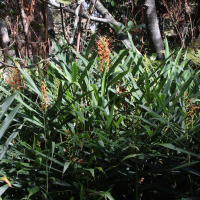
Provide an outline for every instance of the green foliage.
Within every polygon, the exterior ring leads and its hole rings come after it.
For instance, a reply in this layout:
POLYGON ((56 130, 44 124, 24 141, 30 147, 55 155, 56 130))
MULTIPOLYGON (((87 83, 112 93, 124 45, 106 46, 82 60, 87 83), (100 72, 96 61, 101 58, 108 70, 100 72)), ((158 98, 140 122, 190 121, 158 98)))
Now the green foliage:
POLYGON ((58 2, 63 3, 68 5, 69 4, 73 1, 70 0, 58 0, 58 2))
POLYGON ((1 152, 0 156, 1 173, 7 177, 13 188, 4 183, 0 188, 2 199, 124 199, 138 199, 142 194, 142 199, 177 199, 191 197, 198 197, 199 180, 199 93, 199 76, 190 68, 190 63, 186 61, 186 57, 181 61, 181 49, 174 60, 174 54, 170 55, 167 40, 165 41, 166 53, 166 59, 159 64, 144 57, 138 57, 136 52, 131 52, 127 49, 123 50, 117 55, 114 51, 111 57, 111 63, 107 71, 100 72, 99 59, 96 54, 90 54, 92 44, 94 44, 95 35, 84 54, 79 54, 65 44, 61 46, 55 42, 55 58, 47 64, 48 70, 43 72, 40 65, 28 72, 18 66, 27 86, 21 92, 9 91, 9 87, 5 83, 1 88, 1 123, 0 127, 1 143, 1 152), (74 58, 74 53, 78 58, 77 63, 74 58))
MULTIPOLYGON (((191 63, 190 64, 193 69, 198 68, 198 67, 200 63, 200 57, 199 50, 198 50, 200 47, 199 43, 200 44, 199 40, 198 42, 197 40, 194 44, 186 49, 187 48, 183 49, 182 48, 181 57, 183 60, 185 56, 186 57, 188 61, 189 59, 191 63)), ((170 48, 170 52, 174 51, 180 48, 176 45, 170 48)))

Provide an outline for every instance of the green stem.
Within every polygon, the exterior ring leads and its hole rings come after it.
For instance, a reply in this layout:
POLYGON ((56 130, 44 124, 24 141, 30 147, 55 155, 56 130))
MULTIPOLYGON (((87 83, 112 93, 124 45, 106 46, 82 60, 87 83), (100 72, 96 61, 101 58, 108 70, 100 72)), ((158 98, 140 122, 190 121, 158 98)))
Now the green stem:
POLYGON ((47 117, 46 113, 46 109, 45 108, 44 119, 44 126, 45 140, 45 145, 46 159, 46 194, 48 197, 48 154, 47 151, 48 153, 47 148, 47 138, 48 126, 47 119, 46 115, 47 117))
POLYGON ((106 79, 106 68, 104 71, 102 83, 101 92, 101 97, 104 97, 105 93, 106 79))
POLYGON ((78 134, 78 116, 76 114, 76 134, 78 134))
MULTIPOLYGON (((45 144, 46 160, 46 194, 48 197, 48 158, 47 143, 47 135, 48 129, 47 114, 47 108, 45 107, 43 114, 44 124, 44 128, 45 144)), ((42 73, 40 67, 40 65, 37 65, 38 69, 40 84, 40 88, 42 88, 42 73)), ((42 102, 43 104, 43 100, 42 98, 42 102)))
POLYGON ((190 189, 191 197, 193 197, 193 184, 192 186, 193 180, 193 174, 190 174, 189 178, 190 176, 190 182, 191 186, 190 189))
POLYGON ((138 198, 138 160, 136 157, 135 168, 136 175, 135 180, 135 200, 139 199, 138 198))

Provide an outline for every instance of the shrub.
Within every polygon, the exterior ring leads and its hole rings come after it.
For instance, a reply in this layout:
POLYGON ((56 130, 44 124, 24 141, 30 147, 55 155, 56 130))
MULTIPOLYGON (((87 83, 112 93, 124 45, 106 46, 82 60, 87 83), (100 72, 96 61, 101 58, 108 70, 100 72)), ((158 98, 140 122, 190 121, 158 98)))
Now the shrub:
POLYGON ((10 91, 5 83, 0 87, 2 92, 1 97, 1 123, 0 127, 1 145, 1 171, 4 183, 1 187, 0 194, 3 199, 95 199, 134 199, 165 199, 164 193, 167 199, 172 199, 192 197, 198 196, 198 178, 200 174, 198 170, 199 152, 199 77, 190 67, 189 63, 185 59, 180 63, 181 49, 174 61, 169 53, 167 40, 165 40, 166 52, 166 60, 159 64, 152 65, 152 61, 147 58, 139 57, 135 52, 131 52, 127 49, 123 50, 118 54, 111 52, 108 62, 102 64, 102 59, 98 52, 90 52, 96 39, 94 34, 84 53, 80 54, 65 44, 61 46, 55 42, 55 58, 47 64, 48 70, 43 72, 40 65, 35 69, 31 69, 29 73, 24 69, 18 67, 26 85, 23 91, 18 90, 10 91), (5 176, 13 187, 5 183, 5 176), (74 58, 74 53, 78 58, 77 63, 74 58), (37 69, 37 73, 32 73, 37 69))

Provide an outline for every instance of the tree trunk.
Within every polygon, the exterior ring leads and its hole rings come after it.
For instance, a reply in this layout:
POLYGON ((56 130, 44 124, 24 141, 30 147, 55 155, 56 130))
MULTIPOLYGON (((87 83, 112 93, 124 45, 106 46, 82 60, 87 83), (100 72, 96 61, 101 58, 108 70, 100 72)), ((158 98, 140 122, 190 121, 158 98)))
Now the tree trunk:
POLYGON ((147 31, 148 37, 152 50, 157 53, 158 56, 157 57, 158 60, 164 60, 165 58, 164 54, 161 52, 164 50, 164 46, 163 44, 161 35, 158 23, 158 20, 156 10, 155 0, 145 0, 144 4, 143 4, 145 16, 146 29, 147 31))
MULTIPOLYGON (((12 52, 13 51, 9 50, 9 45, 10 41, 8 33, 7 27, 4 20, 0 20, 0 47, 3 49, 4 55, 12 56, 12 52)), ((5 59, 6 61, 6 58, 5 59)))

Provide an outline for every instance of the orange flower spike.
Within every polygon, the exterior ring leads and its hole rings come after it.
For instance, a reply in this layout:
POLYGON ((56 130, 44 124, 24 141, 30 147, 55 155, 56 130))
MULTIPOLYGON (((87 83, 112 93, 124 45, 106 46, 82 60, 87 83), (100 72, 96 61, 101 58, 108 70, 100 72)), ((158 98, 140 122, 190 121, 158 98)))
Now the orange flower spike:
POLYGON ((100 60, 100 71, 103 71, 105 68, 106 67, 108 68, 109 67, 110 55, 109 56, 110 52, 109 46, 111 42, 111 40, 106 37, 108 36, 102 37, 100 35, 99 40, 96 40, 97 52, 99 54, 100 60))
POLYGON ((20 82, 19 74, 17 72, 17 76, 16 81, 18 85, 20 82))
POLYGON ((43 96, 41 106, 43 110, 45 107, 45 110, 48 106, 49 98, 48 98, 46 85, 42 80, 41 91, 42 89, 42 94, 43 96))

